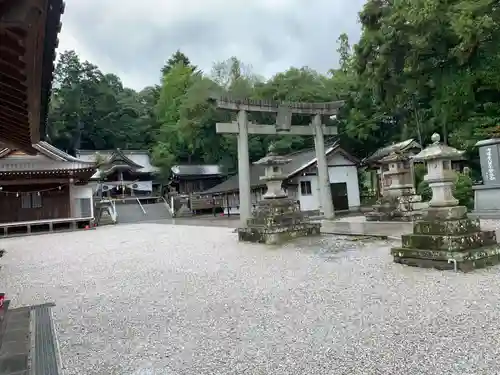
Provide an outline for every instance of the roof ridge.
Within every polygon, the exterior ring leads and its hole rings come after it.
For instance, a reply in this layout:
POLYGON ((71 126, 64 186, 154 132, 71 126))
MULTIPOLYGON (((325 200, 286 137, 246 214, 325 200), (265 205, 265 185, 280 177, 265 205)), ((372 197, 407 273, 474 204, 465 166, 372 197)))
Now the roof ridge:
MULTIPOLYGON (((68 162, 74 162, 86 164, 94 164, 93 162, 85 161, 75 157, 61 150, 56 147, 45 141, 41 141, 33 146, 36 150, 44 154, 44 151, 56 156, 68 162)), ((50 155, 45 154, 46 157, 50 155)))
POLYGON ((124 154, 122 150, 118 147, 110 156, 109 160, 106 162, 110 164, 114 162, 117 158, 117 157, 121 157, 127 164, 138 169, 141 169, 145 167, 135 162, 124 154))

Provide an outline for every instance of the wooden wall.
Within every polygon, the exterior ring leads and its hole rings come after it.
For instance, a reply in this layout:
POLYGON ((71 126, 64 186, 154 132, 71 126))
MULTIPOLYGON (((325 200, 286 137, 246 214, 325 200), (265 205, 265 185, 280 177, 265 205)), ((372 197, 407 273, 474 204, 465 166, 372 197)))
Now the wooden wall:
MULTIPOLYGON (((70 201, 69 186, 62 186, 60 191, 57 185, 36 185, 24 185, 14 186, 16 185, 5 186, 0 193, 0 223, 26 221, 68 218, 70 217, 70 201), (25 192, 30 192, 46 189, 52 189, 54 190, 40 192, 39 198, 30 199, 25 192), (33 207, 26 207, 31 200, 33 207), (19 196, 16 196, 16 192, 19 192, 19 196), (6 190, 10 194, 5 194, 6 190)), ((36 196, 36 192, 32 193, 36 196)))

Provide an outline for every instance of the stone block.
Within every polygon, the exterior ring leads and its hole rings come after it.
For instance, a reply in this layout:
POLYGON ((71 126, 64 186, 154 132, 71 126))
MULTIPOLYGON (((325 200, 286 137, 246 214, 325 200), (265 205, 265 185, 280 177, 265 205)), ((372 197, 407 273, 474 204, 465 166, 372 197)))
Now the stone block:
POLYGON ((26 339, 14 341, 3 341, 0 350, 0 358, 2 358, 13 355, 20 354, 25 354, 29 352, 29 341, 27 337, 26 339))
POLYGON ((321 223, 311 223, 307 215, 300 211, 300 207, 296 200, 287 198, 278 198, 276 199, 264 199, 258 203, 251 217, 247 221, 247 228, 238 228, 238 237, 240 241, 268 244, 279 244, 297 237, 315 235, 319 235, 321 223))
POLYGON ((452 220, 463 219, 467 217, 467 208, 463 206, 454 206, 450 207, 431 207, 426 210, 424 216, 424 220, 432 221, 437 220, 452 220))
POLYGON ((28 369, 28 354, 18 354, 16 355, 9 355, 0 357, 0 374, 9 374, 20 373, 28 369))
POLYGON ((478 232, 455 235, 439 235, 417 234, 402 235, 402 248, 409 248, 429 250, 446 250, 452 252, 471 249, 475 249, 484 246, 491 246, 497 244, 495 231, 480 231, 478 232))
POLYGON ((425 218, 421 221, 419 221, 414 224, 414 234, 433 235, 457 235, 478 232, 476 231, 480 231, 480 224, 478 219, 471 219, 467 218, 452 220, 444 221, 440 221, 428 220, 425 218))
POLYGON ((256 227, 238 228, 238 237, 240 241, 259 243, 270 245, 280 244, 298 237, 316 235, 320 235, 320 230, 321 224, 317 223, 303 223, 288 227, 277 226, 271 227, 256 227))
POLYGON ((391 249, 391 254, 394 258, 394 262, 411 266, 426 268, 434 268, 442 270, 454 270, 455 266, 455 262, 458 271, 468 272, 480 268, 495 265, 500 263, 500 245, 494 245, 487 247, 483 247, 466 251, 452 252, 442 250, 436 251, 418 249, 404 248, 395 248, 391 249))

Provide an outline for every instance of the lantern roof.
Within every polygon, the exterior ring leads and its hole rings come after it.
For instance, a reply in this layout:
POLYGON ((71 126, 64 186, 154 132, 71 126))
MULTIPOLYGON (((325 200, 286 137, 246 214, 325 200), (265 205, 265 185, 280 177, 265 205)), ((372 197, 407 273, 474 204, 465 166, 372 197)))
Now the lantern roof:
POLYGON ((379 160, 379 163, 384 164, 388 164, 392 162, 403 161, 408 159, 408 156, 404 154, 400 151, 393 151, 388 155, 379 160))
POLYGON ((442 160, 453 160, 462 159, 463 155, 466 151, 456 149, 456 148, 440 143, 440 136, 438 133, 434 133, 431 138, 433 143, 424 149, 416 155, 411 158, 417 161, 442 160))
POLYGON ((275 151, 275 145, 271 144, 268 149, 268 152, 266 156, 262 158, 255 162, 254 163, 255 165, 274 166, 284 165, 289 163, 293 160, 292 159, 288 157, 278 155, 275 151))

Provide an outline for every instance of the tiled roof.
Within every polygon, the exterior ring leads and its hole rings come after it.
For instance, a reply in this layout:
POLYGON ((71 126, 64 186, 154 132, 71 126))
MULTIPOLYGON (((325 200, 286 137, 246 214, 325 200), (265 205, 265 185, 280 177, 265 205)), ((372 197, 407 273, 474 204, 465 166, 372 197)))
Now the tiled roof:
MULTIPOLYGON (((95 161, 96 153, 98 153, 101 157, 110 161, 116 157, 118 151, 125 158, 131 161, 128 163, 131 164, 136 168, 137 172, 146 173, 156 173, 158 170, 158 168, 152 165, 148 151, 140 150, 123 150, 77 150, 76 154, 79 160, 88 161, 95 161)), ((100 172, 96 172, 96 174, 91 178, 97 178, 100 172)))
POLYGON ((0 173, 11 172, 15 172, 38 171, 42 172, 49 171, 60 171, 83 170, 93 170, 96 168, 87 163, 71 162, 37 162, 35 161, 27 162, 19 161, 21 162, 5 163, 0 163, 0 173))
MULTIPOLYGON (((91 162, 83 161, 64 152, 44 141, 42 141, 32 146, 40 154, 36 155, 17 155, 4 159, 0 159, 0 173, 15 173, 32 172, 67 171, 76 170, 95 171, 96 167, 95 163, 91 162)), ((8 155, 15 150, 7 148, 0 149, 0 158, 8 155)))
POLYGON ((178 176, 214 176, 221 175, 221 176, 225 174, 221 165, 176 165, 171 168, 171 170, 174 174, 178 176))
POLYGON ((403 152, 411 148, 417 148, 422 149, 421 145, 413 139, 409 139, 404 141, 380 148, 371 155, 363 160, 363 163, 368 163, 366 164, 378 162, 379 160, 393 152, 397 151, 401 151, 403 152))

